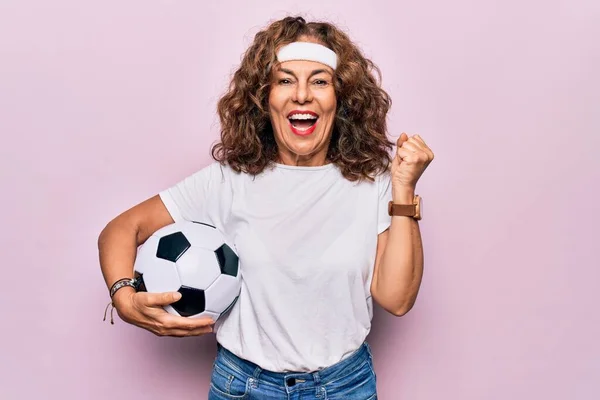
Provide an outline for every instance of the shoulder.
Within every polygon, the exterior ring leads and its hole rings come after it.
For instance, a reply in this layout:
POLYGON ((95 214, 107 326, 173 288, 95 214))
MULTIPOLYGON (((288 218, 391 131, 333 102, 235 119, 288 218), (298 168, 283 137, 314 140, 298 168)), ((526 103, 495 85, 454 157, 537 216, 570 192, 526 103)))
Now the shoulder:
POLYGON ((246 181, 252 179, 252 175, 242 171, 237 171, 230 166, 227 162, 212 161, 201 169, 199 172, 203 180, 208 180, 212 186, 237 186, 241 185, 246 181))
POLYGON ((212 161, 194 170, 185 177, 177 184, 187 186, 191 188, 202 188, 207 189, 212 186, 222 184, 230 181, 232 173, 231 168, 216 161, 212 161))
POLYGON ((236 174, 228 164, 224 162, 215 161, 213 160, 196 171, 193 175, 204 178, 207 178, 211 180, 226 179, 232 175, 236 174))

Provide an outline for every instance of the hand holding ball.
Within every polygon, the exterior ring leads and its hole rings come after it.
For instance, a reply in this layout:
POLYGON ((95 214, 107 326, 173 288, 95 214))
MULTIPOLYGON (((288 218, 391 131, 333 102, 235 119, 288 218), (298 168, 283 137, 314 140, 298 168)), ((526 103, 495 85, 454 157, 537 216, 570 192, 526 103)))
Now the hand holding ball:
POLYGON ((185 336, 196 335, 210 332, 212 323, 227 313, 236 302, 241 289, 241 276, 238 257, 221 232, 211 225, 197 222, 183 221, 163 227, 154 233, 139 247, 134 266, 136 276, 141 282, 138 293, 129 290, 127 294, 132 307, 126 307, 130 312, 121 313, 118 308, 119 315, 127 321, 151 331, 158 335, 185 336))

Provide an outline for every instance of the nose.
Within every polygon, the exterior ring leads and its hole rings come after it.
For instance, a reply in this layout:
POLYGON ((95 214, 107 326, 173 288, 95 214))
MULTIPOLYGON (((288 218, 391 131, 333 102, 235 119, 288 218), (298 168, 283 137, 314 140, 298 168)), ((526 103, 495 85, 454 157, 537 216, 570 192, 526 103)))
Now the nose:
POLYGON ((312 97, 313 97, 310 89, 307 83, 299 83, 296 87, 296 89, 293 94, 292 100, 300 104, 305 104, 303 103, 308 102, 312 101, 312 97))

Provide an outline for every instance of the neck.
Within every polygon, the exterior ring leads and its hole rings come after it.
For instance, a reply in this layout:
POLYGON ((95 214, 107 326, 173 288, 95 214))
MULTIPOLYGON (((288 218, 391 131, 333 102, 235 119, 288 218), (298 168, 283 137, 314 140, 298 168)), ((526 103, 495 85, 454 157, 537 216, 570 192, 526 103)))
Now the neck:
POLYGON ((292 156, 285 156, 281 154, 277 158, 275 162, 281 164, 285 165, 298 166, 322 166, 330 163, 330 161, 326 159, 326 155, 316 155, 312 157, 306 158, 302 158, 296 155, 292 156))

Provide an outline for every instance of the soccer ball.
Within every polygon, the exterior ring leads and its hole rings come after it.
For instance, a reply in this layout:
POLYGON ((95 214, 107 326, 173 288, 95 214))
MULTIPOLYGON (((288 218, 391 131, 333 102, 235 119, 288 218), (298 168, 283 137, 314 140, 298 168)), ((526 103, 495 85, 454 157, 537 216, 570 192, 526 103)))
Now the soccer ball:
POLYGON ((139 283, 138 291, 159 292, 178 291, 183 295, 178 301, 166 306, 165 310, 172 314, 191 318, 210 317, 215 321, 230 310, 237 300, 241 289, 241 276, 238 257, 221 232, 211 225, 199 222, 181 221, 166 226, 156 231, 139 247, 134 265, 134 271, 139 283))

